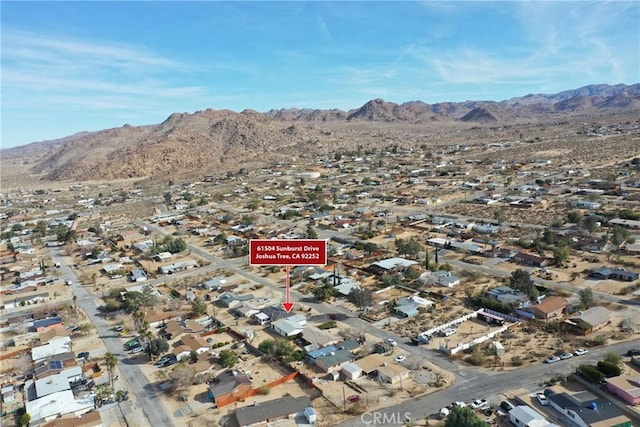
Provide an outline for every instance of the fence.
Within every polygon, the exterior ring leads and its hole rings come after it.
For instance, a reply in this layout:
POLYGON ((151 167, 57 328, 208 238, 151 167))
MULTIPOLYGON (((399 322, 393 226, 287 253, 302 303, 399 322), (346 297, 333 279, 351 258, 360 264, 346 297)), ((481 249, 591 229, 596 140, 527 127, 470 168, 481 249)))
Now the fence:
POLYGON ((217 408, 221 408, 228 405, 245 399, 258 394, 264 393, 265 386, 268 390, 269 389, 277 386, 293 379, 298 375, 297 370, 287 375, 277 379, 258 388, 253 388, 241 395, 235 396, 231 396, 226 399, 216 400, 216 404, 217 408))
POLYGON ((513 322, 512 324, 506 325, 481 337, 475 339, 467 343, 460 344, 453 349, 449 349, 445 347, 440 347, 441 351, 445 351, 452 355, 481 343, 503 332, 513 326, 518 324, 513 322))

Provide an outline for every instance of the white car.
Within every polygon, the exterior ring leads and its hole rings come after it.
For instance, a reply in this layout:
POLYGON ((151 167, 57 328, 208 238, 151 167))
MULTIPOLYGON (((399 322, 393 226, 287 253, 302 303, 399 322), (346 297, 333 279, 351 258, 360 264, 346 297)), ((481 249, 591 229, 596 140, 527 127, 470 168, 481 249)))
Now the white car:
POLYGON ((387 343, 393 347, 395 347, 397 346, 397 342, 393 339, 392 338, 388 338, 385 340, 386 342, 387 343))
POLYGON ((395 359, 396 362, 402 362, 406 360, 406 356, 402 355, 398 355, 395 359))
POLYGON ((580 356, 588 353, 588 350, 584 348, 578 348, 578 349, 574 351, 575 356, 580 356))
POLYGON ((536 392, 536 398, 541 406, 548 406, 549 404, 549 402, 547 398, 542 392, 538 392, 537 394, 536 392))
POLYGON ((486 399, 476 399, 469 405, 472 410, 481 409, 479 410, 486 409, 489 405, 489 404, 486 399))

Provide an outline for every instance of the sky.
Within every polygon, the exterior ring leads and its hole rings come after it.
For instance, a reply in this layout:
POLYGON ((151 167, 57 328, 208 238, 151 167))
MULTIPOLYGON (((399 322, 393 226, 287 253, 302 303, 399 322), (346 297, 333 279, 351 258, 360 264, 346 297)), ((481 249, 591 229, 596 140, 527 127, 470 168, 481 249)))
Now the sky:
POLYGON ((417 99, 429 103, 472 100, 502 100, 531 93, 553 93, 590 84, 640 83, 640 2, 635 1, 572 1, 460 1, 387 2, 361 1, 165 2, 161 1, 115 2, 1 1, 1 148, 114 127, 160 123, 174 112, 193 112, 209 108, 239 111, 250 108, 261 112, 282 108, 354 109, 375 98, 400 103, 417 99))

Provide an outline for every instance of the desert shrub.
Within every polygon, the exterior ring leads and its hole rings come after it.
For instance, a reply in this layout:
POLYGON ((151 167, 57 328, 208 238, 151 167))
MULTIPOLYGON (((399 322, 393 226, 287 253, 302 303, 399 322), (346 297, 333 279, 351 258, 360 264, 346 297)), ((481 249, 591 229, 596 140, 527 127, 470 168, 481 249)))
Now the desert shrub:
POLYGON ((581 365, 579 368, 580 375, 588 381, 594 383, 599 384, 604 380, 605 376, 600 370, 593 366, 589 365, 581 365))
POLYGON ((608 378, 618 376, 622 373, 620 367, 613 363, 608 361, 599 361, 597 364, 597 369, 602 373, 608 378))

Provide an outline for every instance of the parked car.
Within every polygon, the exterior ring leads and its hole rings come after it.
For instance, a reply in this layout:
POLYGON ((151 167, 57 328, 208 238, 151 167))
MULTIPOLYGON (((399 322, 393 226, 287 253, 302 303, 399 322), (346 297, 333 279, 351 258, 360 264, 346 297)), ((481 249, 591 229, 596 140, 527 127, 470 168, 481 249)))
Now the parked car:
POLYGON ((82 359, 87 360, 89 357, 89 352, 88 352, 84 351, 86 352, 81 352, 76 355, 77 360, 78 359, 82 359))
POLYGON ((640 349, 631 349, 627 351, 626 356, 631 357, 640 355, 640 349))
POLYGON ((397 346, 397 342, 393 339, 391 338, 387 338, 385 341, 385 342, 393 347, 395 347, 397 346))
POLYGON ((130 349, 131 354, 134 354, 139 353, 143 351, 143 347, 141 346, 135 346, 130 349))
POLYGON ((395 361, 398 362, 402 362, 406 360, 406 356, 402 355, 398 355, 397 357, 396 355, 395 361))
POLYGON ((469 404, 470 408, 475 410, 478 409, 483 409, 488 408, 489 404, 486 399, 477 399, 473 401, 472 401, 470 405, 469 404))
POLYGON ((123 327, 119 325, 117 327, 116 325, 113 329, 115 332, 119 332, 123 331, 123 327))
POLYGON ((500 404, 500 408, 506 413, 510 412, 511 410, 515 408, 515 406, 509 402, 507 401, 502 401, 500 404))
POLYGON ((449 415, 450 411, 448 408, 444 407, 440 409, 439 414, 441 418, 445 418, 449 415))
POLYGON ((588 350, 583 348, 579 348, 575 350, 574 353, 575 356, 580 356, 588 353, 588 350))
POLYGON ((567 352, 565 353, 564 353, 559 356, 561 360, 564 360, 569 359, 573 357, 573 353, 567 352))
POLYGON ((560 357, 554 355, 552 356, 551 356, 546 359, 545 359, 544 363, 546 363, 548 364, 557 362, 561 360, 560 357))
POLYGON ((352 395, 348 397, 347 396, 347 401, 351 403, 353 403, 357 402, 361 400, 361 396, 359 395, 352 395))
POLYGON ((536 392, 536 398, 541 406, 548 406, 549 404, 549 402, 547 398, 542 392, 538 392, 537 394, 536 392))

